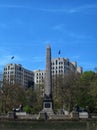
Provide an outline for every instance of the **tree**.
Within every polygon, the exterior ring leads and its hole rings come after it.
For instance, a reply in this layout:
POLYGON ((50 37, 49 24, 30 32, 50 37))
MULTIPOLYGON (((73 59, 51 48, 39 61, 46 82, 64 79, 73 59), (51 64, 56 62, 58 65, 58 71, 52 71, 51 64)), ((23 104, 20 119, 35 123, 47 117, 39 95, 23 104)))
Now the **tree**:
POLYGON ((16 108, 21 104, 23 104, 24 106, 25 102, 25 91, 23 87, 17 84, 15 85, 16 84, 12 85, 14 84, 4 83, 1 91, 2 91, 1 99, 2 103, 3 107, 2 105, 3 109, 3 113, 4 111, 5 113, 12 110, 12 108, 16 108))
POLYGON ((87 71, 85 72, 81 75, 81 76, 79 80, 78 90, 77 95, 77 104, 80 106, 86 108, 84 107, 88 107, 89 111, 92 112, 95 110, 95 106, 97 109, 97 101, 96 103, 97 99, 97 77, 95 73, 96 72, 91 71, 87 71))
POLYGON ((64 85, 63 89, 64 95, 64 103, 65 109, 69 110, 67 111, 72 111, 72 110, 75 105, 76 103, 77 105, 76 100, 76 96, 78 88, 78 80, 80 75, 79 75, 75 73, 71 72, 65 75, 64 76, 64 85))
POLYGON ((69 110, 67 111, 71 111, 72 109, 72 108, 76 102, 76 97, 77 85, 77 81, 79 77, 79 75, 71 72, 70 73, 62 75, 58 75, 56 76, 57 78, 56 80, 56 77, 54 81, 53 79, 53 93, 54 105, 55 109, 59 109, 62 108, 60 109, 64 108, 69 110))
POLYGON ((84 85, 90 85, 92 81, 93 82, 94 81, 96 77, 94 76, 96 76, 95 73, 96 72, 90 71, 86 71, 81 75, 80 79, 81 83, 84 83, 84 85))

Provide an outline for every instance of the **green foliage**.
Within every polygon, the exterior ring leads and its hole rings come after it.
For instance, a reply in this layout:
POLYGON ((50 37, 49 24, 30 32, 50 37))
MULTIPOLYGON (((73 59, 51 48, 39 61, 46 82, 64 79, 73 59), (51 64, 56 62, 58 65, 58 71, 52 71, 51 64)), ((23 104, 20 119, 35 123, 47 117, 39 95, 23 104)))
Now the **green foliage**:
POLYGON ((32 111, 32 113, 39 112, 41 107, 42 110, 42 99, 40 94, 39 91, 35 91, 34 89, 30 87, 31 88, 25 89, 24 87, 17 84, 13 85, 12 84, 4 83, 4 84, 1 90, 0 91, 0 113, 8 113, 8 111, 12 111, 13 108, 18 108, 18 107, 21 103, 24 107, 24 110, 27 112, 31 113, 32 111))
POLYGON ((77 98, 77 102, 79 105, 80 106, 86 108, 84 107, 88 106, 89 111, 92 112, 97 109, 97 102, 96 104, 97 100, 97 74, 95 72, 89 71, 87 71, 83 73, 79 79, 78 86, 77 98))
MULTIPOLYGON (((53 98, 54 110, 65 108, 66 110, 71 111, 75 105, 76 104, 81 107, 84 108, 88 107, 88 111, 93 112, 97 112, 97 73, 96 73, 92 71, 87 71, 80 75, 74 73, 70 73, 63 76, 64 75, 56 75, 53 77, 52 88, 53 88, 52 92, 53 98)), ((0 113, 4 113, 12 110, 13 107, 16 108, 21 104, 24 106, 24 111, 26 111, 28 113, 37 113, 42 110, 43 94, 42 96, 43 89, 39 89, 43 87, 44 89, 44 85, 42 85, 38 88, 35 89, 35 90, 32 88, 31 87, 25 90, 23 87, 17 84, 14 85, 10 84, 4 83, 2 88, 0 91, 0 113)))
POLYGON ((53 91, 54 107, 55 109, 64 108, 68 110, 69 111, 71 111, 75 105, 76 104, 81 107, 84 108, 88 107, 88 110, 91 112, 97 111, 97 73, 96 73, 92 71, 87 71, 85 72, 81 75, 76 74, 74 73, 70 73, 66 75, 63 76, 65 77, 63 77, 59 75, 58 77, 58 75, 54 77, 53 84, 53 91))
POLYGON ((2 112, 7 113, 7 112, 13 110, 11 109, 16 108, 21 104, 25 104, 25 92, 24 88, 19 85, 16 84, 16 85, 9 84, 5 83, 2 88, 1 93, 2 91, 1 96, 2 108, 2 112))
POLYGON ((86 71, 81 75, 80 80, 80 81, 84 83, 85 85, 85 82, 87 86, 88 85, 92 82, 95 81, 96 76, 95 72, 91 71, 86 71))
POLYGON ((69 110, 70 112, 72 108, 75 103, 75 97, 76 99, 75 95, 77 86, 77 80, 79 76, 80 75, 78 75, 74 73, 70 73, 63 76, 64 75, 58 75, 54 77, 53 84, 53 91, 54 107, 55 109, 59 109, 62 108, 60 109, 64 108, 69 110))
POLYGON ((32 110, 30 106, 24 106, 23 108, 23 112, 24 110, 25 112, 30 114, 32 110))

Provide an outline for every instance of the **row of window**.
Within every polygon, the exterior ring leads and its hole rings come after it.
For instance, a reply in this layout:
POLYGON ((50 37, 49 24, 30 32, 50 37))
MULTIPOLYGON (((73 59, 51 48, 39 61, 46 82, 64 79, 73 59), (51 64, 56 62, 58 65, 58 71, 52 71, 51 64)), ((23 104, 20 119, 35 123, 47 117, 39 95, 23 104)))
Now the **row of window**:
POLYGON ((3 69, 5 70, 17 70, 22 71, 24 70, 20 67, 17 67, 13 66, 15 67, 7 66, 7 67, 3 69))
POLYGON ((64 68, 64 66, 62 66, 56 67, 58 66, 54 67, 54 66, 50 69, 57 69, 64 68))
POLYGON ((38 80, 35 82, 39 83, 43 83, 45 81, 43 80, 38 80))
POLYGON ((44 75, 44 73, 37 73, 37 77, 39 75, 44 75))
POLYGON ((37 75, 37 79, 44 79, 43 75, 42 77, 38 77, 37 75))
POLYGON ((56 62, 52 62, 51 65, 59 65, 57 64, 62 65, 64 64, 65 65, 69 65, 69 62, 58 62, 56 59, 56 62))

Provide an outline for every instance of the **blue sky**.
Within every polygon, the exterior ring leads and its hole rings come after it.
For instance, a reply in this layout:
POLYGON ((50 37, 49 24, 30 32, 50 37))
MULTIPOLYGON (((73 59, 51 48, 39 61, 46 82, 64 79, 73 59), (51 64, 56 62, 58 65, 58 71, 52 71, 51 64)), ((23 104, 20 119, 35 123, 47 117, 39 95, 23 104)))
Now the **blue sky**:
POLYGON ((58 51, 61 50, 61 54, 60 56, 65 58, 69 58, 71 62, 73 61, 77 61, 78 65, 83 67, 84 71, 89 70, 94 70, 95 67, 97 67, 97 58, 96 54, 97 50, 97 0, 0 0, 0 70, 1 72, 4 66, 5 65, 9 63, 16 63, 21 64, 26 68, 32 70, 41 69, 45 69, 45 58, 46 48, 47 44, 50 44, 52 49, 52 58, 58 57, 58 51), (12 61, 11 57, 13 56, 15 57, 12 61))

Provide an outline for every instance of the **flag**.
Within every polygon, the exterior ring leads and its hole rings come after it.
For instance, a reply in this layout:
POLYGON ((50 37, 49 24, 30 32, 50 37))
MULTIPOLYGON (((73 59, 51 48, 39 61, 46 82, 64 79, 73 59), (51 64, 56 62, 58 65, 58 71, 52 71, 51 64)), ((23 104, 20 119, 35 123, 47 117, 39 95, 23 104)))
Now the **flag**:
POLYGON ((60 53, 60 49, 58 53, 60 56, 61 51, 60 53))
POLYGON ((14 59, 14 56, 12 56, 11 59, 14 59))

